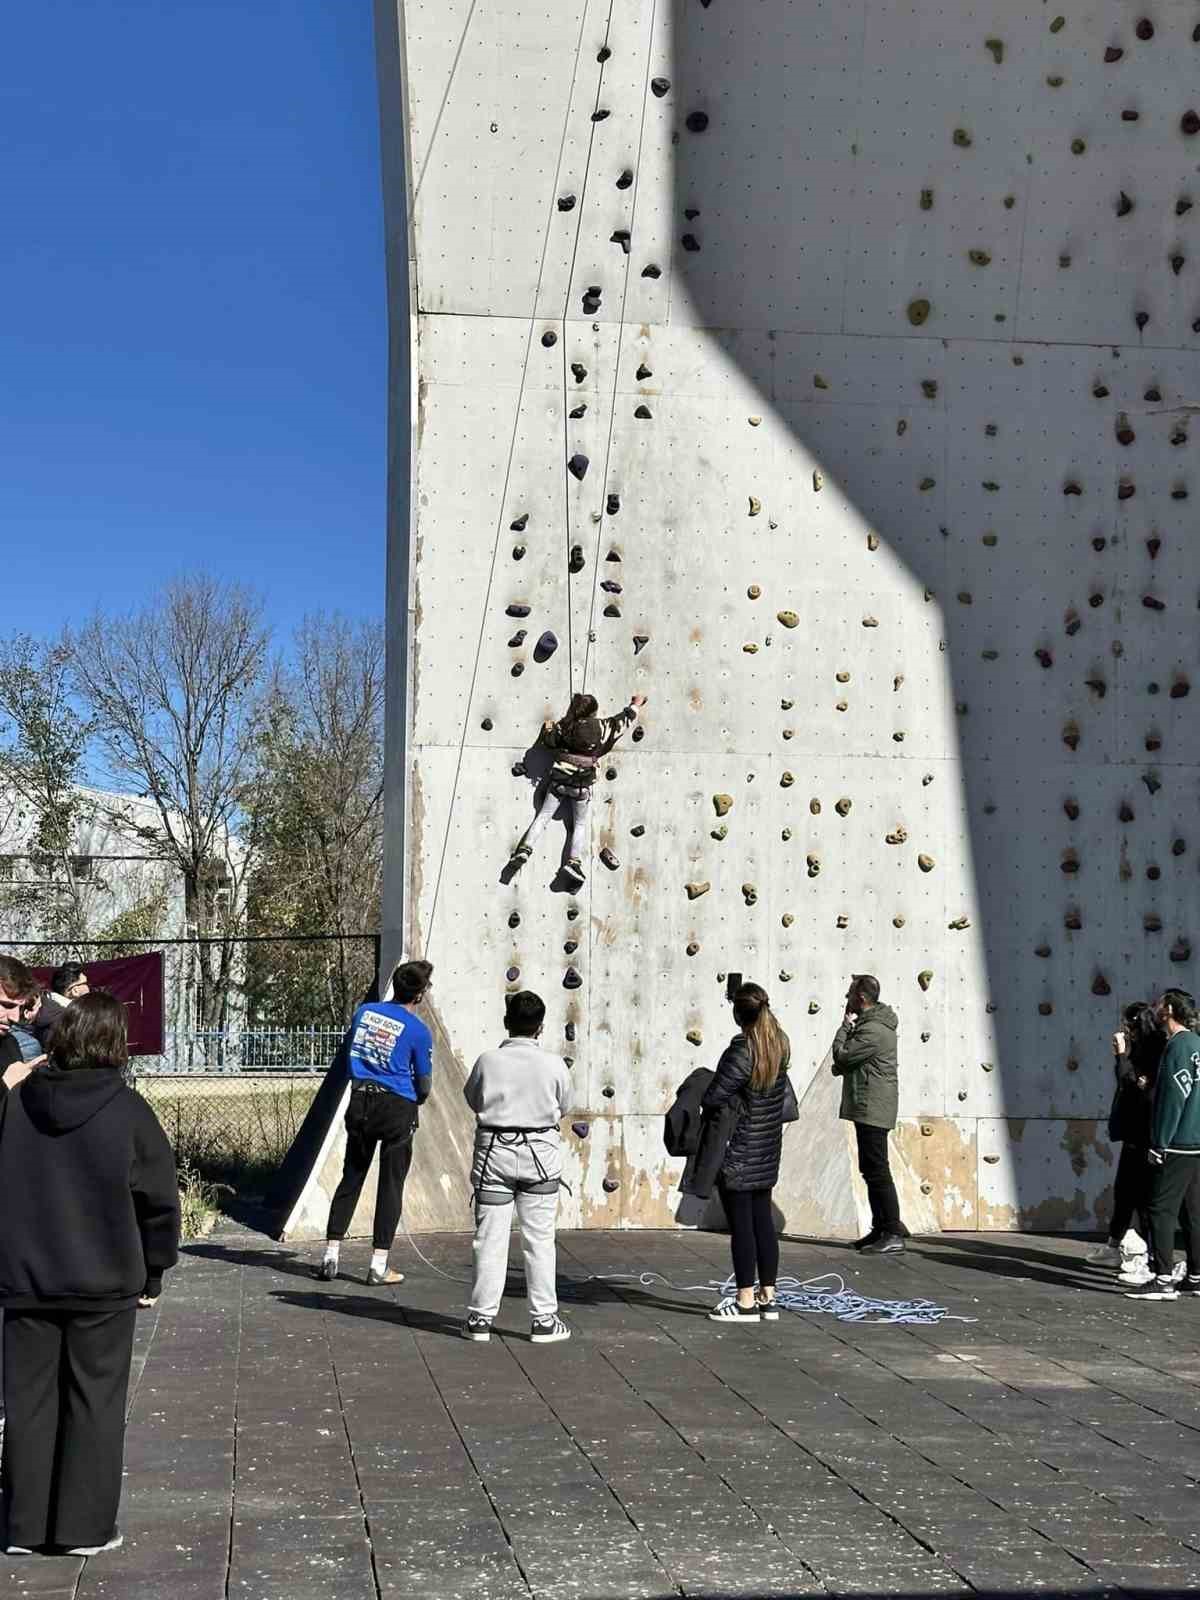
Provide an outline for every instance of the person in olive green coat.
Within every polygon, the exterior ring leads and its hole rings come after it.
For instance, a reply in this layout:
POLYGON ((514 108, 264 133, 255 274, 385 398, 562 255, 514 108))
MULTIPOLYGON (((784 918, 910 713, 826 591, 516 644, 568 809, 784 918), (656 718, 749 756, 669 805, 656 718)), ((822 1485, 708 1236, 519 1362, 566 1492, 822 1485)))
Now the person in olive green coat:
POLYGON ((908 1232, 901 1219, 897 1194, 889 1166, 888 1133, 896 1124, 898 1099, 897 1018, 895 1011, 879 1001, 880 986, 875 976, 853 975, 846 997, 846 1014, 832 1044, 832 1074, 843 1079, 840 1118, 854 1123, 857 1141, 859 1170, 867 1188, 872 1218, 871 1230, 854 1245, 865 1254, 902 1253, 908 1232))

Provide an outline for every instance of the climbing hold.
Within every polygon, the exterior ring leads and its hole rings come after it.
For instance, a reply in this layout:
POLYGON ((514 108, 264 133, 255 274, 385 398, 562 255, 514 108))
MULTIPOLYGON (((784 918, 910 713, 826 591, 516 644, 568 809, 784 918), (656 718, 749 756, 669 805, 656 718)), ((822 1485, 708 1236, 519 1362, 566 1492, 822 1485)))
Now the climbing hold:
POLYGON ((1071 931, 1079 931, 1083 925, 1081 913, 1076 908, 1068 911, 1064 918, 1064 927, 1071 931))
POLYGON ((558 198, 557 207, 560 212, 570 212, 575 206, 577 202, 575 194, 566 194, 558 198))
POLYGON ((596 285, 588 288, 582 299, 582 309, 585 315, 593 316, 599 311, 601 303, 601 289, 596 285))
POLYGON ((652 78, 650 86, 652 93, 658 98, 662 98, 669 92, 670 86, 670 80, 665 77, 660 77, 652 78))
POLYGON ((1186 500, 1189 496, 1189 492, 1186 486, 1182 485, 1175 485, 1171 491, 1171 498, 1177 501, 1186 500))
POLYGON ((1145 608, 1160 612, 1166 609, 1164 602, 1151 595, 1144 595, 1142 603, 1145 608))
POLYGON ((781 925, 786 928, 792 926, 795 920, 793 914, 789 913, 784 913, 781 918, 781 925))
POLYGON ((818 470, 814 469, 812 476, 812 483, 814 492, 820 492, 824 484, 824 475, 818 470))
POLYGON ((990 264, 992 259, 991 254, 986 250, 979 248, 973 248, 968 251, 969 260, 975 265, 982 267, 990 264))
POLYGON ((517 631, 508 642, 509 648, 519 648, 524 642, 527 635, 527 630, 522 629, 517 631))
POLYGON ((480 726, 482 730, 486 732, 492 731, 494 725, 492 720, 489 716, 482 719, 480 726))
POLYGON ((619 869, 620 864, 619 860, 610 847, 603 847, 599 853, 599 857, 604 866, 611 871, 615 871, 619 869))
POLYGON ((1081 627, 1081 620, 1078 615, 1073 609, 1069 609, 1065 614, 1064 619, 1064 625, 1065 631, 1068 636, 1073 636, 1078 633, 1081 627))
POLYGON ((579 452, 571 456, 567 464, 570 472, 577 481, 582 481, 587 473, 589 465, 588 457, 579 452))
POLYGON ((918 854, 917 862, 919 869, 924 873, 929 873, 934 869, 935 863, 934 859, 927 854, 918 854))
POLYGON ((789 982, 793 980, 793 974, 786 970, 781 969, 778 974, 779 982, 789 982))
POLYGON ((756 643, 751 642, 743 644, 742 648, 744 653, 750 654, 754 654, 758 652, 759 647, 756 643))
POLYGON ((928 990, 932 982, 934 974, 931 970, 926 969, 918 973, 917 980, 919 986, 923 992, 928 990))
POLYGON ((1185 262, 1185 258, 1182 254, 1176 253, 1170 256, 1169 262, 1175 275, 1179 275, 1185 262))
POLYGON ((1130 424, 1127 415, 1122 412, 1117 419, 1116 438, 1121 445, 1127 447, 1135 441, 1137 435, 1130 424))
POLYGON ((602 1187, 605 1193, 611 1194, 617 1191, 620 1186, 619 1180, 615 1177, 607 1176, 602 1180, 602 1187))
POLYGON ((516 983, 520 977, 520 969, 515 966, 510 966, 506 971, 506 982, 510 983, 516 983))
POLYGON ((1122 59, 1124 54, 1123 48, 1114 46, 1109 46, 1104 53, 1104 60, 1106 64, 1114 64, 1122 59))
POLYGON ((1138 39, 1143 41, 1147 41, 1153 38, 1155 30, 1152 22, 1147 18, 1142 18, 1137 23, 1135 27, 1135 33, 1138 39))
POLYGON ((906 918, 902 915, 893 916, 892 924, 895 928, 899 929, 904 927, 906 923, 906 918))
POLYGON ((569 555, 568 569, 571 574, 576 574, 584 570, 586 563, 582 545, 576 544, 571 547, 569 555))
POLYGON ((1077 801, 1072 798, 1068 798, 1064 803, 1063 809, 1068 818, 1073 821, 1078 820, 1081 813, 1081 809, 1077 801))
POLYGON ((938 380, 926 379, 921 382, 922 393, 928 398, 936 398, 938 391, 938 380))
POLYGON ((1126 122, 1137 122, 1140 118, 1140 114, 1136 109, 1130 108, 1125 108, 1121 114, 1121 119, 1126 122))
POLYGON ((1087 147, 1085 141, 1081 138, 1076 138, 1071 141, 1071 150, 1073 154, 1078 155, 1085 153, 1087 147))
POLYGON ((587 376, 587 369, 581 362, 573 362, 570 369, 577 383, 582 383, 587 376))
POLYGON ((747 419, 750 426, 755 427, 760 426, 763 419, 761 415, 750 415, 747 419))
POLYGON ((907 308, 907 317, 912 326, 922 326, 928 319, 931 309, 931 304, 929 300, 924 298, 918 298, 910 302, 907 308))
POLYGON ((971 927, 970 918, 963 916, 950 921, 947 926, 950 931, 965 931, 971 927))
POLYGON ((733 797, 724 793, 717 793, 712 796, 712 801, 717 817, 723 817, 732 809, 734 802, 733 797))
POLYGON ((828 390, 829 386, 828 381, 819 373, 813 374, 813 386, 818 389, 823 390, 828 390))
POLYGON ((631 244, 631 236, 629 230, 623 229, 616 229, 610 236, 610 242, 617 243, 621 246, 624 255, 629 255, 631 244))
POLYGON ((1058 15, 1053 19, 1049 25, 1049 31, 1052 33, 1057 33, 1062 30, 1065 25, 1066 19, 1064 15, 1058 15))
POLYGON ((782 626, 789 629, 793 629, 798 625, 799 617, 795 612, 788 610, 777 612, 777 619, 782 626))
POLYGON ((1186 851, 1186 842, 1182 837, 1178 837, 1172 841, 1171 852, 1174 856, 1182 856, 1186 851))
POLYGON ((587 1137, 590 1131, 590 1124, 583 1121, 576 1121, 571 1124, 571 1130, 578 1138, 583 1139, 587 1137))
POLYGON ((809 1015, 816 1015, 820 1013, 821 1007, 819 1002, 815 1000, 810 1000, 807 1009, 809 1015))
POLYGON ((610 110, 606 108, 599 108, 591 114, 591 122, 598 123, 608 119, 611 114, 610 110))
POLYGON ((818 855, 809 853, 806 857, 807 874, 809 878, 814 878, 819 875, 821 868, 821 861, 818 855))
POLYGON ((1079 483, 1073 480, 1068 480, 1064 485, 1063 492, 1064 496, 1081 496, 1083 491, 1079 483))
POLYGON ((1069 721, 1064 727, 1062 738, 1064 744, 1073 751, 1077 750, 1080 740, 1080 735, 1078 727, 1074 722, 1069 721))
POLYGON ((570 990, 575 990, 582 986, 583 980, 577 969, 573 966, 568 966, 563 979, 563 988, 570 990))
POLYGON ((959 127, 954 130, 952 137, 954 145, 961 148, 966 148, 971 146, 973 141, 971 135, 966 129, 959 127))
POLYGON ((809 808, 810 814, 815 816, 821 814, 822 808, 819 798, 814 797, 810 799, 809 808))
POLYGON ((747 597, 752 600, 756 600, 760 597, 762 592, 760 586, 756 584, 750 584, 747 589, 747 597))
POLYGON ((1191 947, 1188 940, 1181 938, 1172 945, 1169 954, 1169 960, 1174 963, 1185 963, 1191 960, 1191 947))
POLYGON ((693 882, 685 885, 685 891, 690 902, 693 901, 708 893, 711 888, 711 883, 707 881, 703 882, 693 882))
POLYGON ((1144 311, 1138 311, 1135 315, 1135 323, 1140 331, 1145 329, 1150 319, 1148 313, 1144 311))
POLYGON ((557 344, 557 333, 551 330, 548 330, 541 335, 541 344, 546 348, 551 348, 557 344))
POLYGON ((1177 677, 1173 683, 1169 693, 1170 699, 1181 699, 1187 697, 1190 692, 1190 685, 1187 679, 1182 677, 1177 677))
POLYGON ((1092 982, 1091 989, 1092 994, 1098 996, 1106 996, 1111 994, 1111 986, 1109 982, 1102 973, 1098 973, 1092 982))
POLYGON ((615 602, 611 602, 603 608, 603 616, 610 619, 618 619, 622 616, 620 608, 615 602))
POLYGON ((757 891, 755 885, 748 883, 744 883, 741 887, 741 891, 746 905, 751 906, 755 904, 757 900, 757 891))
POLYGON ((753 517, 759 515, 761 511, 761 501, 753 494, 748 497, 749 503, 749 516, 753 517))
POLYGON ((1126 825, 1135 819, 1135 814, 1133 808, 1128 801, 1123 801, 1120 806, 1118 812, 1119 820, 1126 825))
POLYGON ((686 953, 689 957, 693 957, 700 951, 700 946, 697 942, 693 941, 686 946, 686 953))
POLYGON ((617 581, 612 579, 608 579, 601 582, 600 587, 603 592, 615 595, 623 594, 623 585, 617 581))
POLYGON ((635 419, 640 420, 652 420, 652 414, 649 408, 644 404, 640 404, 635 410, 634 415, 635 419))
POLYGON ((1002 64, 1004 57, 1004 45, 1003 41, 997 38, 990 38, 985 41, 985 47, 992 55, 993 59, 996 64, 1002 64))
POLYGON ((639 382, 644 382, 653 376, 652 370, 643 362, 638 365, 635 376, 639 382))
POLYGON ((690 132, 697 133, 705 132, 709 124, 709 118, 706 112, 700 111, 693 111, 688 114, 685 120, 685 125, 690 132))
POLYGON ((512 602, 506 608, 506 614, 511 617, 516 618, 524 618, 530 615, 531 608, 528 604, 521 602, 512 602))
MULTIPOLYGON (((606 504, 606 511, 608 515, 614 515, 619 513, 621 504, 620 497, 618 493, 611 493, 607 495, 606 504)), ((620 557, 613 552, 609 552, 608 560, 620 560, 620 557)))
POLYGON ((526 529, 529 518, 529 513, 525 512, 516 518, 510 525, 510 531, 522 532, 526 529))
POLYGON ((1053 88, 1057 88, 1062 86, 1065 80, 1061 74, 1049 74, 1046 79, 1047 85, 1053 88))
POLYGON ((611 57, 613 52, 609 46, 605 43, 599 50, 596 58, 598 63, 604 64, 611 57))
POLYGON ((723 841, 728 835, 728 827, 723 824, 718 827, 710 831, 710 837, 719 842, 723 841))
POLYGON ((841 797, 835 804, 834 810, 843 818, 847 816, 852 806, 852 801, 846 797, 841 797))
POLYGON ((885 842, 889 845, 899 845, 905 843, 908 837, 907 832, 903 825, 898 825, 895 830, 885 835, 885 842))
POLYGON ((661 268, 656 264, 652 263, 644 267, 641 276, 649 279, 656 280, 661 277, 661 268))
POLYGON ((869 551, 873 552, 878 550, 880 542, 879 535, 873 532, 867 534, 867 547, 869 551))
POLYGON ((932 477, 926 476, 919 481, 919 490, 922 492, 927 492, 936 486, 936 480, 932 477))
POLYGON ((932 210, 934 203, 934 192, 932 188, 923 188, 920 193, 919 205, 922 210, 927 211, 932 210))
POLYGON ((1162 786, 1161 782, 1155 773, 1148 773, 1143 775, 1141 780, 1151 795, 1155 795, 1162 786))
POLYGON ((700 1046, 703 1042, 703 1037, 702 1032, 698 1029, 692 1029, 687 1031, 686 1036, 687 1041, 694 1046, 700 1046))
POLYGON ((624 169, 619 175, 616 181, 616 187, 623 191, 628 189, 633 185, 634 179, 634 173, 629 169, 624 169))
POLYGON ((878 627, 878 620, 874 617, 869 615, 862 618, 862 626, 865 628, 873 628, 878 627))
POLYGON ((1131 213, 1134 209, 1134 203, 1128 194, 1122 190, 1119 195, 1116 205, 1116 213, 1118 217, 1123 217, 1131 213))
MULTIPOLYGON (((644 647, 650 642, 649 636, 645 635, 633 635, 633 643, 635 656, 639 654, 644 647)), ((634 736, 635 741, 640 742, 640 735, 644 734, 644 729, 639 728, 634 731, 634 736)))
POLYGON ((607 1099, 611 1099, 614 1098, 616 1092, 614 1087, 610 1085, 605 1085, 601 1091, 602 1095, 607 1099))
POLYGON ((686 252, 693 253, 699 252, 701 248, 700 243, 695 234, 690 232, 685 232, 681 237, 681 245, 686 252))
POLYGON ((1163 926, 1161 917, 1154 913, 1146 913, 1143 918, 1143 927, 1146 932, 1153 933, 1161 932, 1163 926))
POLYGON ((1179 198, 1176 202, 1175 209, 1175 214, 1180 217, 1190 211, 1193 207, 1194 201, 1189 197, 1184 196, 1179 198))
POLYGON ((1048 1001, 1041 1001, 1038 1006, 1038 1013, 1043 1016, 1050 1016, 1053 1012, 1053 1004, 1048 1001))

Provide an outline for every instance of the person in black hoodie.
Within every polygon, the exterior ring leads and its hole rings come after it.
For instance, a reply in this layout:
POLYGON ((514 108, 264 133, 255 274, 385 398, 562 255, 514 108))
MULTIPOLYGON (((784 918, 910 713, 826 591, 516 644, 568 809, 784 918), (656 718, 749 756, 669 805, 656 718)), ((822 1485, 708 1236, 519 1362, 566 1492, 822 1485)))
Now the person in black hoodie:
POLYGON ((2 1478, 8 1554, 25 1554, 37 1549, 88 1555, 117 1547, 127 1391, 137 1306, 153 1305, 161 1291, 163 1272, 178 1260, 179 1204, 174 1156, 151 1107, 123 1081, 128 1057, 124 1009, 113 997, 96 992, 73 1003, 53 1031, 51 1061, 0 1100, 0 1305, 4 1310, 4 1430, 2 1478))
POLYGON ((1108 1122, 1109 1138, 1122 1144, 1113 1186, 1113 1206, 1106 1251, 1099 1259, 1119 1267, 1121 1283, 1143 1283, 1154 1273, 1149 1216, 1154 1170, 1150 1162, 1151 1115, 1159 1062, 1166 1042, 1153 1007, 1144 1001, 1127 1004, 1122 1013, 1123 1027, 1113 1038, 1116 1088, 1108 1122), (1144 1242, 1142 1250, 1126 1255, 1122 1242, 1134 1222, 1144 1242))
POLYGON ((739 1114, 725 1149, 717 1187, 729 1222, 736 1294, 722 1299, 708 1318, 732 1323, 779 1319, 775 1302, 779 1249, 771 1202, 780 1167, 783 1123, 798 1114, 787 1071, 790 1057, 790 1043, 770 1008, 769 996, 758 984, 745 983, 733 995, 734 1018, 741 1030, 725 1050, 700 1105, 708 1117, 736 1104, 739 1114))

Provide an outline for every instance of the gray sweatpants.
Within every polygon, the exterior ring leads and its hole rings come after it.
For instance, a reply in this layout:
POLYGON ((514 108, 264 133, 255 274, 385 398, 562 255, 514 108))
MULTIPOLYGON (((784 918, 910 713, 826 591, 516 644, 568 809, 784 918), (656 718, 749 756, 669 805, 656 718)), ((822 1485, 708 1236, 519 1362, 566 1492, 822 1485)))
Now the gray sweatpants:
POLYGON ((471 1180, 476 1196, 474 1246, 474 1281, 469 1313, 494 1321, 499 1311, 505 1285, 514 1208, 521 1233, 530 1317, 540 1320, 557 1314, 555 1229, 561 1168, 561 1145, 558 1132, 495 1136, 480 1128, 476 1134, 471 1180))
POLYGON ((587 856, 588 820, 591 797, 590 791, 581 799, 559 798, 548 790, 535 816, 524 836, 523 842, 531 848, 535 848, 543 832, 561 806, 571 822, 570 842, 568 853, 569 858, 582 861, 587 856))

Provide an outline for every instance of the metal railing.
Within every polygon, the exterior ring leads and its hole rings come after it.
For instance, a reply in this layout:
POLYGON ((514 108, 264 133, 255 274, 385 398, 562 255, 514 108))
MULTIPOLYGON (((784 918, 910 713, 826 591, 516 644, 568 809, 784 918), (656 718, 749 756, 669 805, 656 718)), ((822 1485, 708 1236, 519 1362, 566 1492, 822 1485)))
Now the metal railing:
POLYGON ((328 1068, 344 1037, 343 1029, 311 1028, 291 1028, 208 1030, 166 1029, 164 1053, 158 1056, 138 1056, 133 1064, 138 1076, 276 1074, 322 1073, 328 1068))

